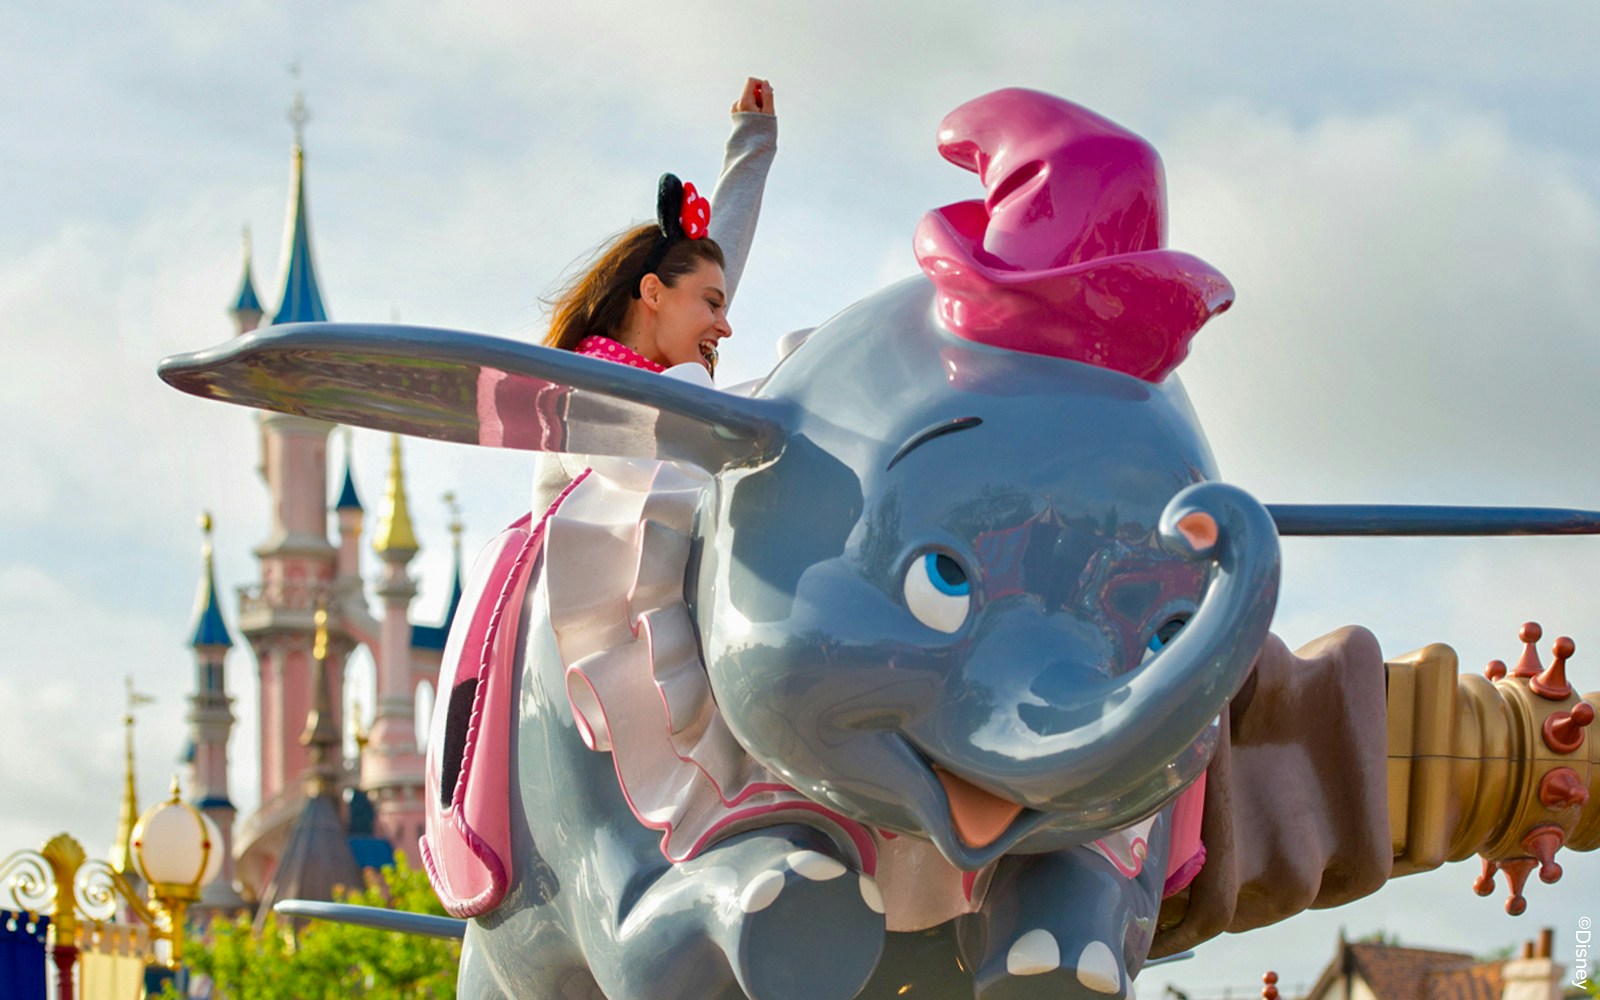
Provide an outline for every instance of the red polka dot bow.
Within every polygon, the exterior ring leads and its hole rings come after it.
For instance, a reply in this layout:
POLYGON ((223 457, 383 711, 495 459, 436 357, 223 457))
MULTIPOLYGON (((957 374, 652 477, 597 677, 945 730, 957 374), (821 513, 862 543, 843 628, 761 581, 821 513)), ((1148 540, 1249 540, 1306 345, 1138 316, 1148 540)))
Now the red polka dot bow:
POLYGON ((682 205, 679 216, 680 226, 685 236, 692 240, 702 239, 708 235, 711 210, 709 201, 699 194, 692 183, 686 181, 683 185, 682 205))

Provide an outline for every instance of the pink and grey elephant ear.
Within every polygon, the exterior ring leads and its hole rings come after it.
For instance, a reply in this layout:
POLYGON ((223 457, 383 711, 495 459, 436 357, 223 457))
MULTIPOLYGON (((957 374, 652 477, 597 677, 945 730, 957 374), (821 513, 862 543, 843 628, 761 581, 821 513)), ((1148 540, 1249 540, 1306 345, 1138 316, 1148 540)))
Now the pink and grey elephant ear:
POLYGON ((174 387, 205 398, 407 435, 495 447, 688 462, 710 471, 759 461, 781 450, 786 412, 781 404, 735 396, 633 368, 559 350, 475 334, 415 327, 347 324, 293 324, 237 338, 211 350, 168 358, 159 365, 160 377, 174 387))
POLYGON ((969 340, 1022 351, 1068 358, 1159 382, 1186 357, 1188 342, 1204 323, 1233 303, 1233 288, 1220 273, 1196 257, 1166 249, 1164 173, 1156 151, 1140 137, 1071 102, 1032 90, 1006 89, 972 100, 947 115, 939 131, 939 150, 949 161, 980 175, 987 198, 944 206, 925 215, 914 238, 920 267, 937 288, 937 313, 948 330, 969 340))

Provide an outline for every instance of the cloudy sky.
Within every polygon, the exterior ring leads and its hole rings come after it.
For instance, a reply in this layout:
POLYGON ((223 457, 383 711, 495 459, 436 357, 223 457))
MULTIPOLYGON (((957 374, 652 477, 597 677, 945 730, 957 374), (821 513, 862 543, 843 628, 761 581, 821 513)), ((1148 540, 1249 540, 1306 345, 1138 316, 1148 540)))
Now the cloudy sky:
MULTIPOLYGON (((527 338, 541 330, 540 297, 602 236, 649 215, 658 172, 714 179, 729 105, 747 73, 775 81, 782 145, 725 357, 735 379, 764 372, 779 333, 812 324, 885 282, 915 271, 909 237, 921 212, 980 191, 933 150, 938 119, 961 101, 1004 85, 1032 86, 1076 99, 1151 138, 1167 161, 1172 245, 1207 258, 1235 282, 1239 304, 1200 335, 1183 373, 1227 477, 1265 500, 1379 500, 1600 506, 1594 379, 1600 368, 1600 8, 1588 3, 1352 3, 1314 13, 1279 4, 906 3, 620 4, 250 2, 224 5, 109 0, 88 11, 21 0, 0 6, 0 432, 0 804, 0 854, 66 828, 102 855, 116 830, 123 675, 160 699, 139 714, 140 793, 147 804, 163 789, 184 740, 182 695, 192 683, 186 640, 199 565, 196 513, 214 510, 222 587, 248 584, 269 520, 249 414, 173 394, 153 376, 157 359, 225 339, 243 226, 252 228, 262 298, 275 301, 288 166, 290 63, 298 58, 312 116, 306 144, 313 233, 327 306, 335 319, 415 322, 527 338)), ((1575 682, 1598 688, 1600 540, 1288 542, 1278 631, 1294 645, 1348 622, 1369 625, 1393 654, 1436 640, 1455 644, 1468 668, 1517 655, 1516 626, 1529 617, 1576 638, 1575 682)), ((1194 996, 1248 995, 1269 966, 1290 985, 1314 981, 1342 926, 1352 937, 1386 928, 1407 942, 1487 951, 1555 926, 1558 956, 1569 956, 1578 918, 1600 908, 1600 858, 1573 857, 1559 886, 1534 885, 1519 921, 1470 893, 1471 865, 1398 882, 1362 903, 1205 946, 1195 960, 1146 973, 1147 998, 1171 981, 1194 996)), ((442 610, 448 561, 443 491, 462 495, 469 551, 527 506, 526 458, 416 443, 406 451, 420 538, 421 616, 442 610)), ((252 662, 242 649, 228 661, 237 710, 233 794, 247 810, 255 801, 252 662)), ((382 487, 382 439, 355 434, 355 473, 369 500, 382 487)))

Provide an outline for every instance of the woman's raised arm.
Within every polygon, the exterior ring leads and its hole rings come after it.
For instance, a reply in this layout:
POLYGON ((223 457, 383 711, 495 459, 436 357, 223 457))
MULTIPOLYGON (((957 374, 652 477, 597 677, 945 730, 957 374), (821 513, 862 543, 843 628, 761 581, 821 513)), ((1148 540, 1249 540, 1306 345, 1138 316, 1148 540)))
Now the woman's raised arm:
POLYGON ((727 143, 723 168, 712 196, 712 217, 709 235, 722 247, 726 260, 724 274, 729 305, 733 299, 753 241, 759 216, 765 181, 777 148, 777 122, 772 88, 768 80, 748 78, 739 97, 732 106, 733 129, 727 143))

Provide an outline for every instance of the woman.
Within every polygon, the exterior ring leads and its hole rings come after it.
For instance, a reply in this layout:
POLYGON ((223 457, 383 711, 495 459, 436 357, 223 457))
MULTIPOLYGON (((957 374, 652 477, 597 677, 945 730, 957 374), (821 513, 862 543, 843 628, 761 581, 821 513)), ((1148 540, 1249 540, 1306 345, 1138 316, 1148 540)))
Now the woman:
MULTIPOLYGON (((712 197, 708 232, 698 239, 687 233, 663 232, 662 222, 674 222, 682 200, 667 182, 658 194, 658 221, 629 230, 601 249, 592 263, 555 296, 546 345, 658 372, 709 386, 717 359, 717 344, 732 333, 726 314, 740 279, 756 227, 765 180, 776 150, 777 125, 771 87, 766 80, 749 78, 732 107, 733 129, 728 141, 722 173, 712 197)), ((542 453, 535 470, 532 511, 543 515, 590 463, 581 455, 542 453)))
POLYGON ((732 333, 725 315, 742 272, 756 226, 766 176, 776 149, 776 119, 770 83, 750 77, 732 108, 733 131, 728 141, 724 166, 710 204, 709 232, 677 224, 680 210, 693 213, 704 204, 692 187, 664 177, 658 200, 658 223, 631 228, 599 251, 592 264, 561 290, 553 302, 551 326, 544 344, 659 371, 686 364, 697 367, 672 373, 700 380, 715 369, 717 344, 732 333))

